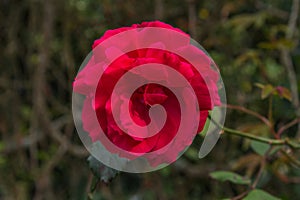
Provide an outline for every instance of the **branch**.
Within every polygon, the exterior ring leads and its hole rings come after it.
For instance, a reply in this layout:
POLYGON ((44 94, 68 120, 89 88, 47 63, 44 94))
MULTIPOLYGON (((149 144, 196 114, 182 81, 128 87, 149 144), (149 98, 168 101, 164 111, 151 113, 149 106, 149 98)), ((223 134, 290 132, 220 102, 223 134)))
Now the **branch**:
POLYGON ((164 4, 163 0, 155 0, 155 11, 154 9, 155 14, 154 12, 155 19, 162 20, 164 15, 164 4))
POLYGON ((264 170, 266 166, 268 156, 271 150, 271 148, 269 148, 265 153, 261 161, 261 164, 258 172, 251 186, 251 189, 255 189, 256 188, 258 183, 259 183, 259 181, 261 178, 264 170))
POLYGON ((299 168, 300 168, 300 161, 292 155, 291 155, 287 152, 283 150, 279 151, 284 154, 282 155, 285 155, 291 162, 292 163, 299 168))
POLYGON ((256 4, 257 9, 261 9, 267 11, 267 12, 269 15, 277 17, 285 20, 288 19, 289 15, 289 13, 283 10, 277 8, 271 5, 266 4, 260 1, 257 1, 256 4))
POLYGON ((287 34, 286 33, 286 38, 288 39, 292 39, 294 35, 296 28, 298 16, 299 10, 299 5, 300 1, 298 0, 293 0, 291 13, 289 18, 287 34))
POLYGON ((224 105, 224 107, 231 109, 240 111, 253 116, 259 119, 260 120, 269 127, 270 131, 274 134, 275 132, 273 128, 272 123, 265 117, 254 111, 248 109, 244 107, 240 106, 227 104, 228 105, 224 105))
MULTIPOLYGON (((60 133, 60 129, 67 123, 69 123, 72 118, 68 115, 66 115, 59 118, 52 122, 46 119, 43 120, 43 125, 47 125, 43 127, 46 128, 48 132, 51 137, 52 138, 57 141, 70 153, 76 156, 87 156, 88 154, 84 147, 70 143, 67 137, 64 135, 60 133)), ((21 149, 31 147, 31 146, 36 144, 45 138, 45 135, 40 131, 33 134, 32 134, 16 141, 16 140, 9 141, 4 143, 4 147, 0 152, 1 153, 8 153, 21 149)))
POLYGON ((193 39, 197 40, 197 17, 196 8, 196 4, 195 0, 187 0, 188 6, 188 20, 189 32, 193 39))
POLYGON ((210 115, 209 118, 212 122, 223 130, 223 131, 233 135, 236 135, 245 138, 265 143, 272 145, 287 145, 292 148, 295 149, 300 149, 300 144, 289 139, 290 138, 278 139, 272 139, 258 136, 248 133, 224 127, 214 120, 213 120, 210 115))
MULTIPOLYGON (((288 77, 291 89, 292 97, 292 103, 295 109, 296 109, 296 113, 297 117, 300 117, 300 109, 298 91, 298 87, 296 74, 292 59, 290 54, 290 50, 286 49, 287 48, 282 48, 281 51, 281 58, 282 62, 286 69, 288 74, 288 77)), ((299 2, 300 0, 293 0, 291 13, 289 18, 287 31, 286 34, 286 39, 289 40, 293 40, 296 28, 299 11, 299 2)), ((298 125, 297 138, 300 138, 300 122, 298 125)), ((295 40, 295 46, 297 42, 295 40)))
POLYGON ((61 134, 59 130, 51 124, 48 117, 47 116, 47 112, 44 112, 44 115, 41 116, 41 122, 44 128, 47 132, 50 137, 60 143, 60 145, 61 145, 66 148, 68 152, 74 155, 79 156, 87 156, 88 154, 87 150, 83 147, 70 143, 68 139, 65 135, 61 134))
POLYGON ((34 145, 44 138, 44 135, 42 134, 31 134, 23 138, 15 140, 16 139, 13 139, 9 141, 5 141, 4 143, 4 147, 5 148, 1 149, 0 153, 8 153, 21 149, 30 147, 34 145))
POLYGON ((248 189, 244 192, 230 199, 233 200, 238 200, 243 198, 244 197, 254 189, 256 188, 258 183, 261 178, 266 165, 268 154, 270 153, 271 149, 271 147, 265 154, 262 158, 260 166, 257 174, 249 189, 248 189))
POLYGON ((299 123, 300 122, 300 118, 297 118, 288 123, 283 126, 278 130, 277 135, 280 137, 282 133, 286 130, 299 123))

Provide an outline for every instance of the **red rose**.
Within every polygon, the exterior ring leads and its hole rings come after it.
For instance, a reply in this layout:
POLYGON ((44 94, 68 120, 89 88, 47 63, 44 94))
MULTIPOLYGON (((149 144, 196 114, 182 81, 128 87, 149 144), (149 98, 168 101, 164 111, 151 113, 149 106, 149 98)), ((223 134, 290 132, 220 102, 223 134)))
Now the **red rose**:
MULTIPOLYGON (((193 63, 197 65, 198 69, 188 60, 176 53, 164 49, 164 42, 154 44, 150 47, 146 48, 137 48, 136 50, 125 52, 117 48, 111 47, 105 49, 105 55, 101 54, 97 54, 97 47, 106 40, 116 35, 130 30, 135 31, 141 31, 141 28, 152 27, 158 27, 178 32, 188 39, 190 37, 180 30, 159 21, 153 22, 145 22, 127 27, 107 31, 102 37, 94 42, 93 49, 94 53, 84 68, 78 74, 74 82, 74 91, 86 96, 83 107, 82 114, 82 121, 84 130, 88 132, 93 142, 99 141, 112 153, 118 154, 122 157, 131 159, 148 154, 147 159, 151 166, 155 166, 167 162, 173 162, 186 147, 191 144, 192 140, 196 133, 200 132, 203 128, 210 110, 216 105, 220 105, 220 101, 218 93, 217 82, 220 78, 218 72, 212 69, 213 64, 210 58, 201 50, 191 45, 189 40, 185 40, 184 44, 179 44, 177 48, 179 52, 188 52, 190 58, 194 58, 193 63), (152 70, 153 76, 146 76, 138 71, 130 71, 140 66, 147 66, 150 64, 164 65, 170 67, 175 71, 183 76, 192 88, 187 89, 183 87, 180 94, 182 98, 180 101, 171 89, 161 84, 154 83, 156 81, 165 81, 166 77, 174 76, 164 68, 155 68, 157 71, 152 70), (157 104, 163 106, 167 115, 163 127, 156 133, 148 137, 141 137, 129 133, 135 130, 136 126, 145 127, 151 123, 151 118, 149 115, 150 108, 157 104), (146 79, 150 83, 139 86, 130 97, 120 94, 117 99, 112 100, 112 94, 119 80, 128 72, 137 79, 146 79), (181 107, 197 112, 195 107, 189 108, 192 103, 198 103, 199 107, 198 116, 188 120, 195 120, 196 124, 191 121, 191 126, 195 126, 197 131, 193 135, 181 136, 181 139, 174 139, 184 118, 181 107), (161 152, 156 154, 149 153, 157 152, 171 143, 177 149, 165 155, 161 152), (119 118, 116 120, 112 110, 115 108, 119 118), (104 58, 111 61, 109 64, 102 62, 104 58), (111 60, 114 54, 121 54, 115 59, 111 60), (126 115, 126 111, 129 111, 131 120, 126 115), (99 124, 104 133, 102 135, 99 130, 99 124), (96 113, 96 118, 91 116, 96 113), (192 99, 192 94, 196 95, 192 99), (198 72, 201 68, 201 74, 198 72), (125 105, 128 100, 129 104, 125 105), (99 71, 103 70, 100 74, 99 71), (119 127, 120 124, 123 128, 119 127)), ((125 91, 134 83, 128 81, 119 87, 125 91)), ((182 87, 180 80, 177 85, 173 81, 173 86, 180 88, 182 87)), ((154 124, 159 122, 152 119, 154 124)))

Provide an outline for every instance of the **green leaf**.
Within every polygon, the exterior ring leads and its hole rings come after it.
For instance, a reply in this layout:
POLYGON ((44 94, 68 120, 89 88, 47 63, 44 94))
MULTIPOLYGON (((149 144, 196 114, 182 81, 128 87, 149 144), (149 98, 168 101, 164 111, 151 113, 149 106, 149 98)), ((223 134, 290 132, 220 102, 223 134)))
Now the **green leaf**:
POLYGON ((269 144, 264 143, 257 141, 252 140, 250 145, 253 150, 257 153, 262 156, 269 150, 270 146, 269 144))
POLYGON ((270 156, 276 153, 280 150, 281 150, 282 146, 278 145, 280 146, 274 146, 268 155, 270 155, 270 156))
POLYGON ((118 171, 114 169, 110 168, 103 164, 94 157, 93 156, 89 156, 87 160, 90 168, 95 176, 99 178, 102 182, 107 183, 109 183, 118 173, 118 171))
POLYGON ((251 180, 249 178, 243 177, 238 174, 228 171, 218 171, 210 173, 210 176, 215 179, 223 182, 228 181, 229 181, 236 184, 242 184, 247 185, 251 183, 251 180))
POLYGON ((280 200, 280 198, 275 197, 264 191, 259 189, 254 189, 256 190, 252 190, 245 198, 242 199, 245 200, 259 200, 257 199, 262 200, 280 200))
POLYGON ((259 88, 263 89, 265 86, 263 84, 259 83, 255 83, 254 85, 259 88))
POLYGON ((272 94, 276 94, 276 92, 277 92, 273 86, 269 84, 265 85, 264 85, 260 83, 255 83, 255 87, 256 85, 257 87, 262 89, 261 96, 262 99, 264 99, 268 97, 272 94))
POLYGON ((271 81, 275 81, 275 83, 282 74, 283 74, 284 70, 280 64, 277 63, 279 62, 274 59, 270 58, 265 58, 264 61, 263 65, 265 66, 264 69, 266 76, 268 76, 270 80, 271 81))
POLYGON ((262 90, 261 97, 263 99, 264 99, 271 95, 274 90, 274 87, 272 85, 268 84, 267 85, 266 84, 262 90))

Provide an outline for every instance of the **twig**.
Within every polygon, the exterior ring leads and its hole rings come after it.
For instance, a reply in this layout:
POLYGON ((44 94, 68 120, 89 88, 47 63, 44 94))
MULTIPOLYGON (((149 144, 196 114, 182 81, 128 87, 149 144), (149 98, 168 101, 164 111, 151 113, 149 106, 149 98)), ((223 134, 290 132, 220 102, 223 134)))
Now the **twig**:
POLYGON ((294 183, 299 184, 300 182, 300 177, 289 177, 284 174, 279 172, 278 170, 276 173, 275 171, 275 176, 276 174, 277 178, 279 178, 281 182, 286 183, 294 183))
POLYGON ((155 11, 154 9, 155 14, 154 12, 155 19, 162 20, 164 15, 164 3, 163 1, 165 0, 155 0, 155 11))
POLYGON ((299 7, 300 1, 298 0, 293 0, 292 6, 291 9, 292 9, 291 12, 289 19, 288 26, 288 28, 286 36, 287 39, 292 39, 294 36, 296 28, 297 22, 299 11, 299 7))
POLYGON ((69 142, 67 137, 65 135, 61 134, 59 130, 55 129, 55 127, 51 125, 51 123, 48 117, 47 116, 47 112, 43 112, 44 114, 41 118, 41 122, 50 137, 58 142, 63 146, 66 147, 67 151, 72 154, 78 156, 87 156, 88 154, 87 150, 85 148, 78 145, 73 144, 69 142))
POLYGON ((34 145, 44 138, 44 135, 42 134, 31 134, 23 138, 17 140, 13 140, 4 142, 4 148, 0 150, 0 153, 8 153, 21 149, 30 147, 33 145, 34 145))
POLYGON ((223 131, 233 135, 242 136, 240 137, 246 138, 264 143, 266 143, 272 145, 287 145, 292 148, 295 149, 300 149, 300 144, 293 141, 288 138, 280 139, 272 139, 258 136, 248 133, 232 129, 225 127, 223 127, 209 116, 212 122, 222 129, 223 131))
MULTIPOLYGON (((32 99, 33 111, 31 116, 30 125, 30 131, 33 136, 38 137, 38 132, 42 133, 39 121, 40 116, 39 111, 42 107, 45 107, 46 103, 45 97, 46 79, 46 72, 49 66, 50 58, 50 49, 48 43, 52 40, 53 34, 53 26, 54 22, 53 7, 52 1, 48 1, 44 6, 43 27, 42 31, 43 37, 42 44, 39 49, 39 62, 34 72, 33 77, 32 88, 33 86, 32 99)), ((31 162, 35 168, 37 165, 37 147, 34 142, 34 144, 30 146, 31 162)))
POLYGON ((50 183, 50 177, 49 175, 53 169, 62 158, 64 155, 66 151, 66 149, 63 145, 59 146, 56 152, 51 158, 35 176, 36 183, 35 181, 36 187, 36 193, 34 199, 35 200, 43 199, 45 196, 53 198, 53 192, 51 191, 47 193, 46 191, 52 188, 49 187, 50 183))
POLYGON ((273 127, 270 121, 265 117, 256 112, 241 106, 227 104, 223 106, 230 109, 231 109, 240 111, 253 116, 259 119, 260 120, 269 127, 270 131, 274 134, 275 132, 273 127))
POLYGON ((271 150, 271 148, 269 148, 262 158, 260 167, 256 177, 251 186, 252 191, 254 189, 255 189, 263 173, 264 168, 265 169, 267 158, 271 150))
POLYGON ((236 196, 230 199, 233 200, 239 200, 246 196, 251 190, 249 189, 245 191, 237 196, 236 196))
POLYGON ((271 139, 258 136, 253 135, 249 133, 244 132, 232 129, 224 127, 222 129, 226 132, 230 134, 236 135, 239 136, 250 139, 273 145, 283 145, 285 142, 283 140, 271 139))
MULTIPOLYGON (((289 49, 283 47, 281 50, 281 58, 282 62, 286 69, 288 74, 288 77, 291 89, 292 97, 292 103, 295 109, 296 109, 296 113, 297 117, 300 117, 300 109, 298 91, 297 76, 296 78, 295 68, 290 54, 290 50, 287 50, 289 49)), ((286 34, 286 39, 289 40, 293 40, 296 28, 297 21, 299 12, 299 0, 293 0, 290 17, 289 16, 288 26, 286 34)), ((298 123, 297 139, 298 138, 300 138, 300 123, 298 123)), ((295 39, 295 43, 297 43, 296 41, 295 39)))
POLYGON ((295 159, 295 157, 291 155, 287 152, 283 150, 279 151, 284 154, 293 164, 299 168, 300 168, 300 162, 299 159, 298 161, 296 157, 295 159))
POLYGON ((280 137, 282 133, 286 130, 299 123, 300 122, 300 118, 297 118, 295 119, 281 127, 277 132, 277 135, 280 137))
POLYGON ((197 40, 197 20, 196 5, 195 0, 187 0, 188 6, 188 20, 189 32, 193 39, 197 40))
MULTIPOLYGON (((19 149, 28 148, 44 139, 45 138, 45 134, 44 134, 40 131, 36 133, 38 134, 31 134, 22 138, 21 139, 8 141, 4 143, 4 147, 5 148, 1 149, 0 153, 11 153, 11 152, 19 150, 19 149)), ((70 115, 65 115, 51 122, 51 127, 58 132, 65 124, 70 122, 71 118, 70 115)), ((69 144, 66 145, 73 150, 68 150, 73 154, 81 156, 86 154, 86 151, 81 148, 81 147, 69 144)), ((61 134, 59 133, 58 133, 56 134, 61 134)))
POLYGON ((257 187, 257 185, 259 181, 260 180, 266 165, 267 158, 270 152, 271 152, 271 147, 264 155, 261 161, 261 164, 258 172, 254 180, 249 189, 235 197, 231 198, 231 200, 238 200, 243 198, 244 197, 250 192, 257 187))

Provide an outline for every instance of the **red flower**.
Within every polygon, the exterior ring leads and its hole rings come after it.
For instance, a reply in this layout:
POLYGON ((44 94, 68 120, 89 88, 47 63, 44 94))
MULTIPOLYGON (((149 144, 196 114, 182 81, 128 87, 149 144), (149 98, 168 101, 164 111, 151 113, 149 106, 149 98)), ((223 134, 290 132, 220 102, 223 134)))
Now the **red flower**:
MULTIPOLYGON (((93 142, 99 141, 112 153, 116 153, 123 157, 132 159, 152 152, 160 152, 155 154, 149 154, 147 158, 150 164, 154 166, 167 162, 173 162, 186 147, 191 144, 192 140, 196 133, 200 132, 203 128, 210 110, 215 106, 220 104, 217 85, 219 78, 219 73, 212 68, 214 64, 208 56, 201 50, 191 45, 188 36, 180 30, 169 25, 158 21, 152 22, 145 22, 127 27, 107 31, 101 38, 95 41, 93 45, 94 53, 84 68, 78 74, 74 82, 74 91, 86 96, 83 107, 82 114, 82 121, 84 130, 88 132, 93 142), (194 58, 193 63, 177 53, 172 52, 164 48, 164 42, 152 44, 152 47, 144 48, 138 48, 135 50, 123 53, 119 48, 110 47, 105 50, 105 55, 95 53, 98 46, 108 39, 116 35, 130 30, 137 31, 146 27, 157 27, 179 32, 187 38, 184 44, 174 45, 179 50, 176 52, 188 52, 190 58, 194 58), (192 88, 182 88, 180 101, 172 89, 160 84, 154 82, 158 80, 167 82, 166 77, 174 76, 164 68, 153 71, 152 69, 153 77, 146 76, 138 71, 131 71, 139 66, 149 64, 159 64, 168 66, 175 70, 185 78, 192 88), (163 106, 167 115, 163 127, 155 134, 145 137, 129 134, 135 129, 136 125, 144 127, 150 124, 152 119, 156 123, 160 123, 149 116, 149 109, 156 104, 163 106), (119 80, 128 72, 131 72, 132 77, 139 79, 147 79, 150 83, 139 86, 130 97, 120 94, 117 100, 112 99, 112 94, 119 80), (196 107, 188 108, 193 103, 198 103, 199 106, 198 117, 186 116, 191 123, 191 127, 195 126, 197 131, 192 135, 188 135, 179 139, 174 139, 180 128, 180 124, 185 120, 181 108, 182 106, 191 110, 191 113, 196 113, 196 107), (171 143, 177 149, 170 152, 166 155, 159 151, 171 143), (104 56, 108 61, 117 51, 121 51, 120 56, 112 60, 107 67, 107 63, 102 62, 104 56), (119 114, 119 119, 115 119, 113 112, 114 107, 119 114), (130 120, 126 115, 127 108, 130 114, 130 120), (104 133, 102 135, 99 130, 99 124, 104 133), (92 117, 93 113, 96 113, 96 118, 92 117), (192 94, 197 95, 192 98, 192 94), (196 62, 197 67, 193 66, 196 62), (118 126, 121 124, 123 129, 118 126), (117 147, 111 147, 112 144, 117 147), (128 100, 129 104, 125 105, 128 100)), ((129 81, 120 86, 125 92, 133 83, 129 81)), ((172 85, 179 88, 183 87, 179 81, 172 85)), ((138 39, 132 42, 140 42, 138 39)))

